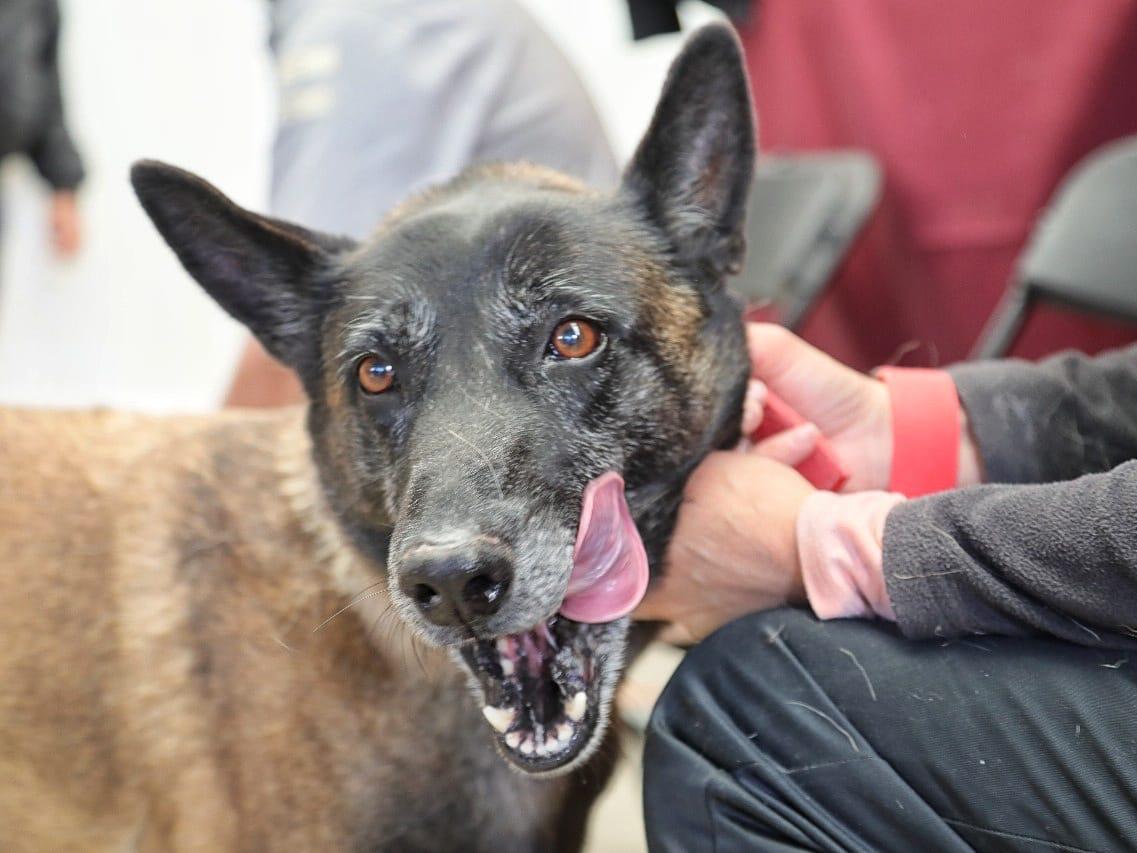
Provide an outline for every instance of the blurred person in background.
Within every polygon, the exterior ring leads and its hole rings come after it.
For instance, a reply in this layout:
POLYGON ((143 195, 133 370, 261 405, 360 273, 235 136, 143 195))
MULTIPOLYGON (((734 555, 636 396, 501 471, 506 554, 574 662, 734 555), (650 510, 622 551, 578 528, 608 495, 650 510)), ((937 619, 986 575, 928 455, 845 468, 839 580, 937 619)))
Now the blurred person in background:
MULTIPOLYGON (((272 47, 276 55, 280 98, 279 125, 273 154, 272 213, 316 229, 358 238, 368 233, 392 207, 412 192, 453 176, 470 164, 498 161, 527 161, 554 168, 600 188, 615 184, 619 171, 597 112, 567 59, 515 0, 277 0, 273 5, 272 47)), ((302 391, 295 377, 250 340, 228 399, 228 405, 280 405, 302 400, 302 391)))
POLYGON ((70 257, 79 250, 81 236, 81 221, 75 193, 84 176, 82 163, 65 123, 58 64, 60 18, 57 0, 0 0, 0 159, 19 153, 27 155, 52 189, 49 221, 53 247, 60 257, 70 257))

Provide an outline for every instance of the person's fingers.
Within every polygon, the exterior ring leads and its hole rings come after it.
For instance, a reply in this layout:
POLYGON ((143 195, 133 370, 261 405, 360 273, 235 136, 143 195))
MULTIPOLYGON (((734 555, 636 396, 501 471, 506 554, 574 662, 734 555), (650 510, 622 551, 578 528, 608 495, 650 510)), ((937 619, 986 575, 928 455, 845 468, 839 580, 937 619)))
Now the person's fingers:
POLYGON ((781 463, 790 467, 795 467, 809 457, 816 447, 821 433, 813 423, 803 423, 779 433, 753 445, 748 452, 753 455, 761 456, 781 463))
POLYGON ((693 631, 682 621, 674 622, 670 619, 676 615, 675 603, 664 589, 657 587, 648 593, 632 614, 632 619, 636 621, 665 623, 658 636, 662 641, 676 645, 685 646, 694 644, 697 640, 693 631))
POLYGON ((633 621, 666 621, 668 617, 668 597, 662 580, 651 586, 647 593, 631 614, 633 621))
POLYGON ((741 430, 742 439, 747 440, 758 429, 762 421, 763 411, 769 390, 764 383, 752 378, 748 383, 743 403, 741 430))
POLYGON ((747 341, 752 375, 770 384, 776 384, 776 380, 784 373, 791 368, 803 349, 808 349, 808 345, 790 331, 776 324, 766 323, 751 323, 746 326, 747 341))
POLYGON ((52 197, 50 211, 50 225, 54 250, 59 257, 66 258, 73 256, 78 251, 81 237, 80 215, 75 196, 71 191, 58 191, 52 197))
POLYGON ((866 409, 871 407, 874 388, 880 384, 838 361, 785 329, 767 324, 751 324, 746 327, 752 375, 768 385, 771 394, 775 394, 803 417, 816 423, 828 435, 833 436, 862 420, 866 409))
POLYGON ((666 643, 678 646, 690 646, 695 644, 697 639, 691 630, 684 623, 670 623, 659 633, 659 639, 666 643))
POLYGON ((79 242, 78 236, 75 231, 64 228, 56 231, 54 237, 54 248, 56 253, 60 258, 67 259, 75 256, 78 252, 79 242))
POLYGON ((798 392, 815 393, 820 383, 864 378, 862 374, 848 367, 781 326, 765 323, 753 323, 746 326, 747 343, 752 376, 762 380, 783 398, 800 396, 798 392))
POLYGON ((661 631, 661 638, 667 635, 674 637, 666 642, 689 643, 693 642, 693 634, 684 624, 686 620, 683 615, 689 611, 690 589, 684 592, 682 584, 673 585, 666 576, 652 586, 641 602, 631 614, 632 621, 655 622, 664 623, 666 627, 661 631))

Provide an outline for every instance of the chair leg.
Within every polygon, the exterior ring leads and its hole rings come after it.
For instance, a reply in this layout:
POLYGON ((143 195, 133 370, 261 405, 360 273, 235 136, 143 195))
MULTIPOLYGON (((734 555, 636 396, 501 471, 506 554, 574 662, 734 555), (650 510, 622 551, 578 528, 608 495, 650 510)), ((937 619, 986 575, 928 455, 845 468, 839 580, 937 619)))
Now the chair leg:
POLYGON ((1027 286, 1015 284, 1005 295, 987 323, 971 353, 971 360, 997 358, 1005 356, 1010 349, 1022 325, 1031 300, 1027 286))

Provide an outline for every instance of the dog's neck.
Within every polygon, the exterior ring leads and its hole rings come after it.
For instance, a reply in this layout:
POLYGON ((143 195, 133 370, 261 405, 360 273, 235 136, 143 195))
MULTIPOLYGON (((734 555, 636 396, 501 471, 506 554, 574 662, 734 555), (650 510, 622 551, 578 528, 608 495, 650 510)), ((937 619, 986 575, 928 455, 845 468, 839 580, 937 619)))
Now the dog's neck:
MULTIPOLYGON (((305 555, 313 574, 318 577, 331 603, 324 617, 328 624, 338 619, 357 620, 381 654, 403 661, 417 659, 429 671, 441 673, 451 669, 449 656, 440 650, 427 648, 413 636, 411 630, 393 608, 385 572, 352 545, 328 502, 313 458, 311 438, 305 424, 305 408, 299 407, 281 413, 279 436, 273 450, 275 479, 281 499, 286 503, 290 520, 311 544, 310 554, 305 555)), ((315 633, 323 629, 323 624, 312 626, 315 633)))

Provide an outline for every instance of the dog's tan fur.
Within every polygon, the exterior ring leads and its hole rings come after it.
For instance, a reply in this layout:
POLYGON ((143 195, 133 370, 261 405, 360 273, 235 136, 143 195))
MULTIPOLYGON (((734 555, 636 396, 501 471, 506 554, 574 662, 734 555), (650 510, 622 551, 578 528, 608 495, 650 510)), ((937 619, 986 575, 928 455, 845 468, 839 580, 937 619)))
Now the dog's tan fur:
POLYGON ((0 848, 4 850, 318 850, 356 848, 404 837, 401 849, 415 849, 417 826, 430 827, 429 838, 464 824, 472 847, 480 836, 541 843, 539 838, 514 836, 548 824, 567 787, 564 781, 538 783, 510 772, 487 744, 483 724, 464 700, 461 678, 442 652, 417 646, 389 609, 385 584, 353 558, 322 503, 300 410, 170 420, 109 413, 73 414, 0 409, 0 848), (472 798, 501 798, 495 826, 462 809, 472 798), (317 628, 362 592, 357 604, 317 628))

